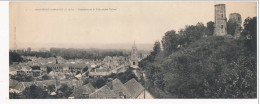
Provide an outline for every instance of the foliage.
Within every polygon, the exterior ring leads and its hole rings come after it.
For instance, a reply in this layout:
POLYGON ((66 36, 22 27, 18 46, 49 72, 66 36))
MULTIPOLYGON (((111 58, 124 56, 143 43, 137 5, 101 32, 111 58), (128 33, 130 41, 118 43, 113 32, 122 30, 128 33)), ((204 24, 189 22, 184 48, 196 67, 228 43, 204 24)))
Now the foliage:
POLYGON ((159 40, 158 42, 157 40, 154 44, 153 51, 149 54, 151 55, 149 55, 144 59, 139 62, 139 66, 141 66, 141 67, 147 63, 148 62, 153 62, 154 61, 156 56, 161 52, 161 48, 159 40))
POLYGON ((107 56, 125 56, 128 55, 121 50, 112 50, 106 49, 108 50, 96 49, 75 49, 69 48, 71 49, 57 48, 51 48, 50 51, 50 53, 54 54, 54 55, 63 57, 65 59, 94 59, 94 60, 98 59, 102 59, 107 56))
POLYGON ((83 68, 83 73, 87 71, 88 71, 89 67, 88 69, 88 66, 87 66, 83 68))
POLYGON ((206 34, 206 35, 211 36, 213 36, 214 32, 214 22, 210 21, 208 23, 207 21, 206 34))
POLYGON ((56 89, 55 85, 48 85, 47 88, 49 92, 54 92, 56 89))
POLYGON ((58 93, 57 96, 59 98, 68 98, 73 92, 73 88, 72 88, 65 84, 62 84, 60 88, 58 89, 59 90, 57 91, 62 93, 58 93))
POLYGON ((33 81, 34 78, 32 76, 22 75, 18 75, 16 76, 12 76, 11 78, 18 81, 25 82, 29 82, 33 81))
POLYGON ((186 36, 186 40, 189 45, 190 43, 196 41, 202 37, 202 36, 206 34, 206 28, 203 23, 199 23, 201 22, 198 23, 195 25, 186 26, 185 30, 184 31, 186 36))
POLYGON ((42 76, 42 80, 50 80, 51 78, 46 74, 42 76))
POLYGON ((84 79, 83 81, 83 85, 85 85, 91 82, 90 81, 89 79, 84 79))
POLYGON ((249 17, 245 19, 244 24, 244 29, 241 34, 244 39, 246 40, 245 42, 245 46, 249 48, 247 49, 249 49, 254 52, 256 52, 257 46, 257 19, 256 17, 250 18, 249 17))
POLYGON ((138 79, 134 73, 133 74, 132 70, 127 70, 126 72, 120 73, 116 75, 116 79, 117 78, 123 83, 125 83, 133 78, 136 78, 134 79, 138 81, 138 79))
POLYGON ((23 57, 22 59, 21 55, 14 51, 9 51, 9 64, 12 64, 14 62, 22 62, 23 61, 23 57))
POLYGON ((100 88, 106 84, 106 79, 105 79, 101 77, 102 78, 98 78, 94 83, 93 86, 97 88, 100 88))
MULTIPOLYGON (((172 52, 177 51, 180 47, 181 46, 185 46, 190 44, 198 40, 202 37, 207 34, 207 29, 204 25, 204 24, 200 22, 195 25, 190 25, 185 27, 185 29, 181 29, 178 34, 173 30, 166 32, 161 41, 163 48, 163 50, 166 56, 170 55, 172 52)), ((208 31, 211 32, 212 32, 212 23, 209 23, 209 26, 208 31)))
POLYGON ((225 37, 211 36, 213 37, 206 37, 197 41, 190 45, 178 51, 174 52, 169 56, 164 58, 157 58, 162 56, 158 55, 155 62, 149 63, 144 67, 141 67, 145 70, 147 77, 148 81, 147 83, 149 87, 154 87, 149 89, 157 90, 157 92, 151 91, 157 97, 161 98, 167 96, 167 97, 190 98, 248 98, 246 97, 252 98, 256 97, 256 53, 248 52, 246 48, 243 44, 243 40, 235 40, 231 38, 225 37))
POLYGON ((244 25, 245 28, 242 33, 242 38, 238 39, 234 39, 227 36, 214 36, 204 37, 202 36, 209 33, 208 27, 212 28, 213 22, 209 22, 205 32, 205 27, 201 24, 188 26, 184 29, 180 30, 178 34, 173 31, 166 33, 162 40, 163 47, 165 52, 161 52, 155 56, 154 60, 152 61, 146 58, 141 61, 139 65, 144 70, 147 79, 145 83, 148 87, 149 92, 157 98, 256 98, 257 84, 256 80, 257 78, 256 41, 256 17, 246 19, 244 25), (185 46, 182 48, 175 48, 178 44, 185 46), (183 37, 177 39, 178 35, 183 37), (181 40, 185 42, 180 42, 181 40))
POLYGON ((23 92, 23 96, 24 94, 26 98, 29 99, 41 99, 46 97, 47 93, 48 92, 42 91, 44 90, 39 87, 35 85, 31 85, 30 87, 26 87, 24 91, 23 92))
POLYGON ((9 92, 9 99, 19 99, 19 95, 17 93, 13 93, 9 92))
POLYGON ((157 54, 161 52, 160 42, 158 41, 157 41, 154 43, 153 52, 151 52, 151 55, 156 56, 157 54))
POLYGON ((173 52, 174 51, 176 51, 177 47, 179 44, 179 37, 177 33, 176 35, 176 31, 172 30, 167 32, 166 31, 165 36, 163 36, 161 43, 162 43, 163 49, 166 54, 169 54, 173 52))
POLYGON ((227 33, 232 35, 233 37, 235 34, 236 29, 238 26, 239 25, 235 22, 233 22, 229 20, 227 23, 227 33))
POLYGON ((127 70, 124 72, 123 72, 117 74, 113 73, 109 75, 104 77, 107 81, 108 78, 116 79, 115 78, 119 79, 122 83, 124 83, 132 79, 133 78, 138 81, 138 79, 135 74, 134 74, 132 70, 134 70, 129 67, 128 70, 127 70))

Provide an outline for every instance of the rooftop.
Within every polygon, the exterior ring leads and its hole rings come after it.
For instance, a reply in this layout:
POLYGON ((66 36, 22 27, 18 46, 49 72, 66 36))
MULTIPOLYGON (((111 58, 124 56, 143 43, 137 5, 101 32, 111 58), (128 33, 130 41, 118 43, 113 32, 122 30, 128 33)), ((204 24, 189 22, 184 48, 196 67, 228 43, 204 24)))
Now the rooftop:
POLYGON ((127 89, 130 93, 132 98, 136 98, 137 97, 145 90, 144 87, 133 78, 132 79, 128 81, 124 84, 127 89))

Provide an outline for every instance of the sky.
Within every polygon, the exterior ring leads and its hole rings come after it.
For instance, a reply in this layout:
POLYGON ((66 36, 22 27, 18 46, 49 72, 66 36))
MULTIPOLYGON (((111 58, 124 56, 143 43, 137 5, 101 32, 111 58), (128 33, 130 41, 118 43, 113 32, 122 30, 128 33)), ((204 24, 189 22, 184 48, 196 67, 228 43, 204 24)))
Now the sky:
MULTIPOLYGON (((178 31, 179 30, 187 25, 194 25, 199 22, 202 22, 205 26, 208 21, 214 21, 214 4, 226 4, 226 15, 228 20, 229 14, 235 12, 241 14, 243 20, 248 17, 252 17, 256 16, 256 2, 10 2, 10 15, 9 20, 10 24, 9 39, 10 49, 14 48, 14 43, 16 42, 18 48, 32 47, 33 48, 50 47, 54 46, 68 48, 95 48, 95 46, 100 48, 111 47, 121 47, 117 44, 133 44, 134 42, 137 44, 152 44, 156 41, 160 41, 166 32, 170 30, 178 31)), ((121 46, 125 48, 125 45, 121 46)))

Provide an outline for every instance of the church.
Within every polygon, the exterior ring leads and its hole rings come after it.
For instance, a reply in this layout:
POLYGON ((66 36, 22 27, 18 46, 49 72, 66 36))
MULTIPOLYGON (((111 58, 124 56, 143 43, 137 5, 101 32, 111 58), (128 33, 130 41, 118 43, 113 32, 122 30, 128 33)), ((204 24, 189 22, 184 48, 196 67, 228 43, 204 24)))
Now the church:
POLYGON ((132 47, 131 56, 129 62, 130 60, 130 67, 134 68, 138 68, 138 54, 136 46, 134 41, 134 45, 132 47))

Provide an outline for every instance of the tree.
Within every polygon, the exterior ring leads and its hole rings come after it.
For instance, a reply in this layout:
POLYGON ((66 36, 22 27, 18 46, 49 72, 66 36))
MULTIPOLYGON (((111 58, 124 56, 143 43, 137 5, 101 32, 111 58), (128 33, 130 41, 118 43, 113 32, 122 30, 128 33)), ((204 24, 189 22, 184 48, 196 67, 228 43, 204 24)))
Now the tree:
POLYGON ((9 92, 9 99, 19 99, 19 95, 18 94, 14 92, 14 93, 9 92))
POLYGON ((177 33, 176 35, 176 31, 172 30, 167 32, 166 32, 161 41, 162 43, 163 49, 166 54, 167 55, 168 55, 174 51, 175 50, 177 50, 177 46, 179 45, 179 37, 177 33))
POLYGON ((73 88, 71 88, 67 85, 66 84, 62 84, 60 88, 57 90, 62 92, 57 94, 57 96, 60 98, 64 97, 67 98, 73 93, 73 88))
POLYGON ((97 88, 100 88, 106 84, 106 79, 105 79, 101 77, 102 78, 98 78, 94 83, 93 86, 97 88))
POLYGON ((128 70, 122 73, 117 74, 116 77, 117 78, 123 83, 125 83, 133 78, 135 78, 135 80, 139 80, 138 79, 129 67, 130 70, 128 70))
POLYGON ((25 76, 25 80, 23 81, 28 82, 34 81, 32 80, 35 79, 31 76, 25 76))
POLYGON ((186 26, 185 30, 183 31, 185 31, 186 39, 187 43, 190 44, 190 43, 195 41, 199 39, 204 35, 206 34, 206 28, 203 23, 200 22, 198 23, 194 26, 195 25, 186 26))
POLYGON ((85 85, 89 83, 91 81, 88 79, 84 79, 83 81, 83 85, 85 85))
POLYGON ((241 34, 244 38, 245 39, 245 43, 246 47, 247 47, 254 52, 256 52, 257 46, 256 48, 257 44, 257 17, 249 18, 249 17, 245 19, 244 24, 244 29, 241 34))
POLYGON ((235 35, 236 27, 237 29, 238 25, 236 22, 232 22, 230 19, 227 23, 227 33, 232 35, 233 36, 235 35))
POLYGON ((158 41, 157 40, 154 44, 153 50, 153 54, 156 55, 161 52, 160 42, 158 41))
POLYGON ((49 92, 54 92, 56 89, 55 85, 48 85, 47 88, 49 92))
POLYGON ((52 79, 46 74, 42 76, 42 80, 47 80, 52 79))
POLYGON ((210 21, 208 23, 207 21, 206 34, 206 35, 211 36, 213 36, 214 32, 214 22, 210 21))
POLYGON ((22 62, 23 60, 23 59, 20 54, 19 54, 14 51, 10 51, 9 54, 9 64, 12 64, 12 62, 22 62))
POLYGON ((83 68, 83 72, 84 72, 88 71, 89 67, 88 69, 88 66, 87 66, 83 68))
POLYGON ((147 58, 150 62, 153 62, 155 58, 161 51, 160 42, 158 41, 157 40, 154 44, 153 50, 147 58))
POLYGON ((24 91, 23 90, 23 95, 25 95, 27 99, 40 99, 45 98, 47 94, 45 93, 47 92, 42 91, 44 90, 39 87, 33 84, 34 85, 29 86, 31 87, 26 87, 24 91))

